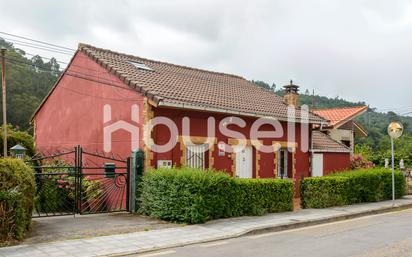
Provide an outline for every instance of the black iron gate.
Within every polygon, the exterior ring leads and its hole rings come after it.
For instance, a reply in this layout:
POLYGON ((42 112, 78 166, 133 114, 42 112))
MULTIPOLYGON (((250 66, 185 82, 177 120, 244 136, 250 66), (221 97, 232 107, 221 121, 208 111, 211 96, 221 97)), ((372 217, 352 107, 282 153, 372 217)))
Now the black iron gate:
POLYGON ((32 166, 35 170, 36 186, 36 191, 33 217, 84 214, 102 213, 124 211, 129 211, 130 181, 130 158, 124 159, 97 153, 88 152, 78 146, 71 150, 47 155, 39 154, 30 160, 32 166))

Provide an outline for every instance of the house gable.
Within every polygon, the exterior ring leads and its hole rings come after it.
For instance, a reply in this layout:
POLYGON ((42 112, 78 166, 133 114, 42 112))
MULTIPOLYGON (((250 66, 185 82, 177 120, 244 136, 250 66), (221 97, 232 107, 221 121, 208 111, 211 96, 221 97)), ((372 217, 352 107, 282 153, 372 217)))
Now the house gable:
MULTIPOLYGON (((103 128, 112 124, 116 120, 122 120, 139 128, 140 138, 142 138, 142 132, 144 101, 144 96, 127 86, 118 78, 99 65, 82 52, 77 52, 69 65, 34 116, 36 147, 41 151, 47 151, 55 149, 70 148, 76 145, 80 144, 87 149, 94 151, 103 151, 103 128), (138 113, 138 122, 131 119, 132 105, 137 105, 138 113), (105 106, 109 106, 110 112, 110 119, 105 122, 104 117, 105 106)), ((118 148, 117 154, 126 156, 130 155, 130 147, 118 147, 122 144, 131 145, 130 133, 124 130, 118 130, 113 133, 113 149, 118 148)))

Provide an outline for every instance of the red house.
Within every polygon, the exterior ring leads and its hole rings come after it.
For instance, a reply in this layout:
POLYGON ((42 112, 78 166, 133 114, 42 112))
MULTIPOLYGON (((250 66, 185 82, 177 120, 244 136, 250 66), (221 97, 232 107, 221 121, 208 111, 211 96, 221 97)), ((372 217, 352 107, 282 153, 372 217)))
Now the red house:
POLYGON ((282 98, 270 91, 266 90, 239 76, 204 70, 151 60, 98 48, 80 43, 78 50, 60 78, 36 112, 33 119, 36 147, 41 151, 52 150, 80 145, 89 150, 111 152, 125 157, 130 155, 131 150, 140 148, 145 150, 145 167, 178 166, 185 165, 202 168, 212 168, 225 171, 234 176, 250 178, 272 178, 277 177, 298 178, 311 176, 311 166, 312 150, 320 147, 339 153, 325 156, 328 163, 333 163, 333 169, 349 168, 350 153, 330 144, 331 140, 326 134, 319 140, 318 133, 312 131, 315 125, 327 124, 327 120, 298 106, 298 87, 292 84, 285 86, 286 95, 282 98))
POLYGON ((356 106, 354 107, 345 107, 337 108, 317 109, 313 110, 314 113, 330 121, 327 125, 323 126, 317 128, 313 135, 312 156, 312 176, 322 176, 341 169, 346 166, 346 167, 350 166, 350 161, 348 158, 348 153, 353 154, 355 145, 355 135, 359 137, 366 137, 368 132, 358 123, 354 119, 367 111, 368 107, 366 106, 356 106))
POLYGON ((359 137, 365 137, 368 135, 367 131, 363 127, 363 126, 354 120, 357 116, 358 117, 367 111, 368 106, 355 106, 353 107, 330 108, 324 109, 317 109, 313 110, 314 113, 330 121, 328 125, 324 126, 320 129, 327 134, 333 139, 345 145, 350 148, 353 153, 355 144, 355 135, 359 137))

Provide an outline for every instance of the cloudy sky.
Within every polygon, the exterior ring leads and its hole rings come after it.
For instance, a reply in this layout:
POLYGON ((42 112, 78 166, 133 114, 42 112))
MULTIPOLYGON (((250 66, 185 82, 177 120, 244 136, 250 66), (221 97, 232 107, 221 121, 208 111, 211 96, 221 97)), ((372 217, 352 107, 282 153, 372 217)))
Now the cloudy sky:
MULTIPOLYGON (((81 42, 153 59, 240 75, 248 79, 261 80, 282 86, 292 79, 303 88, 330 97, 338 96, 353 101, 365 101, 372 106, 384 111, 393 110, 399 113, 412 112, 412 1, 392 0, 324 0, 232 1, 170 1, 103 1, 40 1, 1 0, 1 31, 15 34, 74 48, 81 42)), ((68 56, 44 52, 37 49, 21 47, 31 53, 39 53, 44 56, 56 56, 59 60, 67 61, 68 56)))

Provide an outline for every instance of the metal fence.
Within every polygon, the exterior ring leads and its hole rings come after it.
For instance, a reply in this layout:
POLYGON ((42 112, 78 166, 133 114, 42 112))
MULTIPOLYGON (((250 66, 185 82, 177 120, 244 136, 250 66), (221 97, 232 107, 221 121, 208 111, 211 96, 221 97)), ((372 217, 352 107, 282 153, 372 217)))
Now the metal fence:
POLYGON ((131 158, 122 159, 114 156, 106 156, 105 154, 88 152, 77 146, 74 149, 57 153, 44 155, 38 154, 29 161, 35 171, 36 189, 33 217, 101 213, 125 211, 130 211, 130 186, 131 158))

